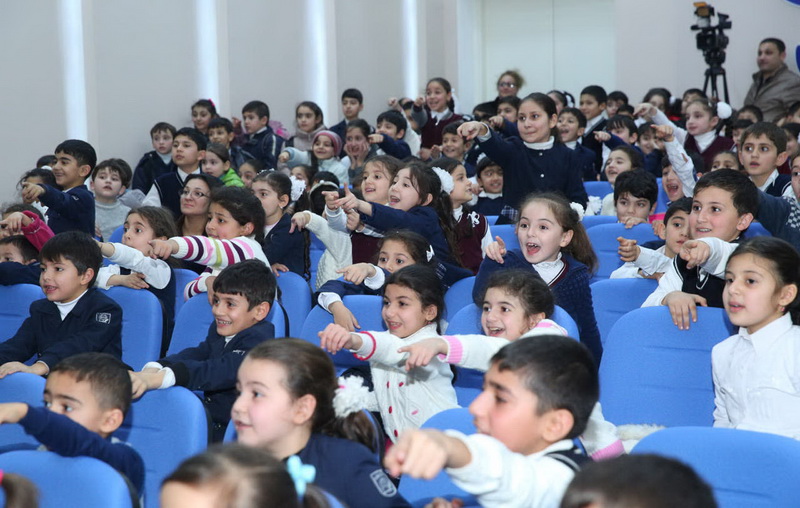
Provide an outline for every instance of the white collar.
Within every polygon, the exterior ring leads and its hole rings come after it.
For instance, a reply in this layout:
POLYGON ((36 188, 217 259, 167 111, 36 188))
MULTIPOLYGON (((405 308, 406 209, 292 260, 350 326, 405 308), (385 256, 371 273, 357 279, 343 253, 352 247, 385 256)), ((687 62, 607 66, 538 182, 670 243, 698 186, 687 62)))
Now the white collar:
POLYGON ((83 292, 83 293, 73 300, 69 302, 64 303, 60 302, 53 302, 57 307, 59 311, 62 322, 66 316, 76 305, 79 300, 85 295, 88 289, 83 292))
POLYGON ((776 168, 769 176, 763 185, 758 187, 760 191, 766 191, 767 187, 768 187, 778 178, 779 174, 778 170, 776 168))
POLYGON ((577 140, 573 141, 565 142, 563 144, 569 148, 574 150, 577 146, 578 142, 577 140))
POLYGON ((717 136, 716 131, 712 129, 712 130, 706 133, 694 136, 694 139, 700 151, 702 152, 711 145, 717 136))
POLYGON ((590 133, 597 124, 603 120, 608 118, 606 111, 603 111, 601 114, 591 119, 587 120, 587 124, 585 130, 585 134, 590 133))
POLYGON ((485 191, 482 191, 479 195, 479 197, 483 198, 483 197, 491 199, 501 198, 503 196, 503 192, 497 193, 489 193, 485 191))
POLYGON ((548 140, 545 142, 532 143, 524 142, 525 146, 528 148, 538 150, 547 150, 552 148, 554 144, 554 137, 550 136, 548 140))
POLYGON ((461 207, 455 208, 453 210, 453 216, 456 222, 460 221, 461 218, 463 214, 463 206, 459 206, 461 207))
POLYGON ((191 173, 187 173, 182 170, 182 169, 178 168, 178 176, 181 182, 185 182, 186 178, 191 174, 200 174, 200 168, 199 166, 191 173))
POLYGON ((431 111, 431 117, 438 122, 449 117, 450 116, 450 112, 449 108, 441 112, 431 111))
POLYGON ((787 332, 793 327, 793 324, 789 312, 768 324, 756 332, 751 335, 744 326, 739 328, 739 336, 746 341, 750 342, 757 353, 761 353, 770 350, 775 343, 787 332))
POLYGON ((168 165, 171 161, 172 160, 172 156, 171 152, 166 154, 161 154, 158 152, 156 152, 159 157, 160 157, 164 164, 168 165))
POLYGON ((565 264, 562 259, 562 255, 560 250, 555 261, 546 261, 538 263, 532 265, 546 283, 549 285, 560 276, 564 268, 565 264))

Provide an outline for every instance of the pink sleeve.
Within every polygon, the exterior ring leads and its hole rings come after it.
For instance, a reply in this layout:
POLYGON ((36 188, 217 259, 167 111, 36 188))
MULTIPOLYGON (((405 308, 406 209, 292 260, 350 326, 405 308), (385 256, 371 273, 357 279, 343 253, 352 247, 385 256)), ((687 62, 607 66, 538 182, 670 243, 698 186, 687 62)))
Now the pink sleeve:
POLYGON ((54 234, 47 224, 34 213, 29 211, 23 211, 22 213, 33 220, 28 226, 24 226, 20 229, 28 241, 39 251, 48 240, 54 236, 54 234))

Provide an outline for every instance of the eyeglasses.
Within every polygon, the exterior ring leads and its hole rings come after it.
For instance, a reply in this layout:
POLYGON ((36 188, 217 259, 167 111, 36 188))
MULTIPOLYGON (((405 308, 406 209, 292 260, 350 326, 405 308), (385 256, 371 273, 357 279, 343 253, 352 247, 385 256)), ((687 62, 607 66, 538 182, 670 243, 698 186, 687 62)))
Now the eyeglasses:
POLYGON ((513 88, 511 89, 516 88, 517 85, 513 82, 502 81, 504 82, 498 82, 498 87, 513 88))
POLYGON ((181 193, 182 198, 183 197, 187 197, 190 195, 196 199, 200 199, 208 197, 208 194, 195 190, 184 189, 181 193))

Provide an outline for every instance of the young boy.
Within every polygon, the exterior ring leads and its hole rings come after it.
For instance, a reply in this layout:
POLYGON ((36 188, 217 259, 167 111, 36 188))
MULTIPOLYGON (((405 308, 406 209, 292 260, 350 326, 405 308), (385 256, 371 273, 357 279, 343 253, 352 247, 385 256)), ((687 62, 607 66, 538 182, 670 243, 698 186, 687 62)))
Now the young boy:
POLYGON ((679 252, 683 244, 689 239, 688 228, 688 223, 692 202, 691 198, 683 197, 672 203, 665 213, 664 220, 653 227, 657 230, 657 234, 665 243, 657 249, 652 241, 640 247, 635 240, 631 240, 620 237, 616 240, 620 243, 619 251, 620 258, 625 264, 610 274, 610 278, 651 278, 658 279, 665 273, 672 261, 679 252))
POLYGON ((607 116, 612 117, 618 114, 618 111, 621 106, 629 104, 629 100, 627 95, 621 91, 613 91, 608 94, 606 108, 607 116))
MULTIPOLYGON (((749 226, 759 206, 759 191, 746 175, 734 170, 721 169, 706 174, 695 184, 692 208, 689 218, 689 235, 693 239, 713 244, 715 238, 722 242, 735 242, 749 226)), ((658 288, 647 298, 642 307, 662 305, 668 305, 675 324, 681 329, 688 329, 690 320, 696 321, 696 305, 723 308, 722 295, 725 284, 723 279, 724 263, 718 260, 710 260, 698 267, 676 255, 673 262, 660 280, 658 288)))
POLYGON ((239 167, 244 164, 247 160, 254 159, 253 155, 239 147, 232 144, 235 138, 234 126, 229 119, 221 117, 215 117, 209 123, 208 132, 209 142, 223 145, 229 152, 231 167, 238 172, 239 167))
POLYGON ((44 407, 31 407, 23 403, 10 403, 0 404, 0 423, 18 423, 50 451, 69 457, 85 456, 92 457, 107 463, 126 477, 140 496, 143 487, 145 470, 142 458, 131 446, 113 438, 109 439, 110 435, 120 427, 131 404, 131 382, 124 364, 118 359, 103 353, 83 353, 71 356, 56 364, 47 379, 44 392, 44 407))
POLYGON ((240 364, 249 350, 264 340, 274 338, 274 325, 265 319, 271 308, 277 285, 276 280, 269 267, 259 260, 249 259, 232 265, 224 269, 215 280, 212 310, 216 322, 210 326, 206 340, 197 346, 146 364, 141 372, 131 372, 134 396, 138 398, 147 390, 165 388, 175 385, 186 387, 191 390, 202 390, 206 393, 203 401, 211 415, 214 441, 222 441, 229 420, 232 406, 237 396, 236 387, 236 375, 240 364))
POLYGON ((389 110, 380 114, 377 119, 376 133, 369 136, 368 141, 372 144, 377 144, 379 148, 378 155, 386 154, 401 160, 411 156, 411 151, 408 145, 403 139, 406 132, 407 121, 402 114, 394 110, 389 110))
MULTIPOLYGON (((330 128, 330 130, 336 133, 342 140, 346 140, 347 128, 348 123, 359 118, 359 114, 363 109, 363 95, 358 89, 350 88, 344 91, 341 97, 342 111, 344 119, 330 128)), ((344 143, 341 150, 337 156, 341 159, 347 155, 344 151, 344 143)))
POLYGON ((738 151, 740 160, 750 178, 760 190, 770 195, 779 197, 783 196, 792 197, 791 175, 779 174, 778 168, 786 162, 788 155, 786 150, 787 138, 783 129, 775 124, 767 122, 759 122, 746 129, 741 137, 738 151))
POLYGON ((644 169, 657 177, 661 175, 662 168, 661 163, 663 156, 663 147, 657 140, 653 130, 656 126, 650 122, 646 122, 638 126, 637 130, 638 134, 637 146, 644 156, 644 169))
POLYGON ((38 285, 41 269, 38 260, 39 252, 23 235, 15 235, 0 239, 0 285, 27 284, 38 285))
POLYGON ((580 104, 579 108, 588 121, 582 139, 582 145, 592 150, 595 154, 595 168, 602 168, 603 157, 602 148, 602 143, 595 139, 594 133, 603 131, 606 127, 608 117, 605 110, 606 109, 607 95, 605 91, 601 86, 595 85, 591 85, 583 89, 580 95, 580 104))
POLYGON ((270 110, 267 104, 258 100, 249 101, 242 109, 243 125, 247 137, 242 146, 243 150, 249 153, 264 164, 265 168, 275 168, 277 163, 277 157, 281 153, 284 140, 273 131, 269 124, 270 110))
POLYGON ((482 190, 479 195, 477 203, 473 208, 474 211, 485 216, 499 216, 504 204, 502 192, 503 190, 503 169, 496 163, 491 160, 487 157, 483 157, 478 163, 477 168, 476 179, 482 190))
POLYGON ((132 174, 130 166, 123 160, 115 158, 102 161, 92 170, 91 181, 91 187, 95 195, 95 210, 96 230, 106 242, 114 231, 123 224, 130 208, 122 203, 119 198, 126 190, 130 184, 132 174))
POLYGON ((473 142, 465 140, 462 136, 458 134, 458 127, 464 122, 458 121, 446 125, 442 131, 442 144, 431 148, 432 158, 434 159, 441 155, 455 160, 464 165, 468 175, 475 174, 475 166, 471 163, 467 161, 467 154, 472 147, 473 142))
POLYGON ((596 181, 598 178, 598 172, 595 166, 595 152, 579 143, 577 140, 583 136, 587 123, 586 117, 579 109, 567 107, 562 110, 558 118, 558 127, 560 139, 563 144, 575 151, 580 160, 583 171, 583 181, 596 181))
POLYGON ((172 159, 176 166, 176 171, 162 175, 157 178, 142 204, 146 206, 163 206, 173 212, 176 219, 181 216, 180 205, 180 195, 186 178, 191 174, 200 174, 200 162, 204 159, 207 144, 206 137, 199 131, 193 128, 186 127, 178 130, 175 136, 172 149, 172 159))
POLYGON ((413 477, 432 478, 444 468, 456 485, 477 497, 481 506, 557 506, 568 484, 587 457, 578 451, 572 440, 583 432, 599 394, 596 370, 590 351, 574 339, 553 335, 542 335, 533 340, 518 340, 504 347, 493 357, 484 381, 484 390, 470 406, 478 433, 468 437, 456 431, 416 430, 405 432, 387 454, 384 462, 391 475, 407 474, 413 477))
POLYGON ((172 147, 176 131, 175 127, 166 122, 158 122, 150 129, 151 142, 154 150, 146 153, 141 159, 133 172, 132 189, 139 190, 147 196, 156 178, 162 175, 174 172, 176 167, 172 159, 172 147))
POLYGON ((0 344, 0 378, 15 372, 28 372, 44 376, 49 372, 51 367, 66 357, 83 352, 105 352, 120 358, 121 349, 122 310, 115 302, 93 287, 97 272, 102 262, 102 255, 96 242, 87 234, 73 231, 56 235, 44 245, 40 253, 41 265, 40 285, 46 298, 31 303, 30 314, 13 337, 0 344), (35 355, 38 361, 30 366, 23 364, 35 355))
POLYGON ((654 213, 658 196, 658 185, 655 177, 641 169, 624 172, 617 177, 614 187, 614 204, 618 222, 623 223, 629 228, 639 224, 648 223, 650 215, 654 213))
MULTIPOLYGON (((619 177, 626 172, 643 169, 643 160, 640 152, 625 144, 621 144, 609 153, 602 174, 605 179, 614 188, 619 177)), ((612 193, 602 197, 600 215, 616 215, 616 202, 612 193)))
POLYGON ((56 233, 74 230, 86 232, 92 236, 95 232, 95 211, 94 198, 84 184, 85 179, 90 175, 96 163, 96 154, 94 148, 86 141, 70 139, 61 143, 55 148, 56 161, 52 169, 56 182, 63 190, 44 184, 23 183, 22 197, 29 202, 38 200, 48 208, 48 225, 56 233))

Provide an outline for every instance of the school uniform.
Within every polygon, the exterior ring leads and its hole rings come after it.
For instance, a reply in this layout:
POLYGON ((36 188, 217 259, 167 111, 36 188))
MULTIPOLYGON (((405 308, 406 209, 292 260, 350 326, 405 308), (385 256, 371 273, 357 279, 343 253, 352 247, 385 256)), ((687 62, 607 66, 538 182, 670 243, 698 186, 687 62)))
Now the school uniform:
POLYGON ((272 169, 276 167, 278 155, 281 153, 284 142, 283 138, 279 136, 268 125, 257 132, 248 136, 241 148, 264 164, 265 169, 272 169))
POLYGON ((595 166, 595 152, 576 141, 564 143, 566 146, 574 151, 579 161, 580 166, 582 169, 583 181, 597 181, 599 172, 595 166))
POLYGON ((368 277, 360 284, 356 284, 339 279, 335 280, 330 280, 323 284, 313 298, 314 302, 330 313, 330 305, 336 302, 341 302, 345 296, 356 295, 382 295, 386 279, 390 274, 385 270, 377 266, 373 265, 376 271, 375 275, 368 277))
POLYGON ((483 192, 479 195, 477 203, 473 206, 473 210, 484 216, 499 216, 505 205, 502 193, 496 194, 491 194, 483 192))
POLYGON ((238 171, 241 166, 246 162, 251 159, 255 159, 256 157, 240 147, 232 145, 229 150, 230 161, 233 168, 238 171))
POLYGON ((431 111, 426 105, 419 109, 416 105, 412 107, 412 117, 420 127, 421 139, 421 146, 424 148, 430 148, 435 145, 442 145, 443 130, 446 125, 462 120, 462 116, 454 113, 449 109, 440 113, 431 111))
POLYGON ((176 171, 177 167, 173 161, 170 154, 163 158, 157 151, 153 150, 144 154, 136 166, 133 174, 131 188, 142 191, 145 195, 149 192, 153 184, 157 178, 165 174, 176 171))
POLYGON ((95 231, 95 209, 94 196, 83 184, 65 191, 61 191, 46 184, 39 184, 46 191, 38 198, 42 204, 48 207, 48 225, 55 234, 75 230, 85 232, 94 237, 95 231))
POLYGON ((403 160, 411 156, 411 150, 408 144, 403 139, 395 139, 390 136, 384 134, 382 143, 378 143, 379 149, 383 151, 384 154, 392 156, 400 160, 403 160))
POLYGON ((777 197, 787 196, 792 197, 793 195, 793 191, 791 187, 791 175, 781 174, 775 168, 763 185, 759 186, 758 189, 769 195, 777 197))
POLYGON ((348 121, 345 119, 327 129, 337 134, 342 141, 342 147, 340 151, 336 156, 340 159, 344 158, 347 155, 344 149, 344 142, 346 138, 347 127, 348 121))
POLYGON ((152 206, 161 206, 171 211, 176 220, 181 216, 180 203, 181 194, 187 177, 191 174, 200 174, 199 166, 196 170, 188 174, 179 169, 173 172, 162 175, 155 180, 153 186, 143 202, 143 205, 152 206))
POLYGON ((594 133, 604 131, 607 125, 607 117, 605 112, 599 116, 587 121, 587 126, 581 140, 581 145, 593 151, 595 157, 594 162, 594 166, 599 174, 603 175, 603 143, 595 139, 594 133))
POLYGON ((35 261, 27 265, 11 261, 7 262, 0 262, 0 285, 30 284, 39 286, 40 282, 41 268, 39 261, 35 261))
POLYGON ((456 221, 456 234, 460 255, 462 265, 476 274, 483 259, 483 253, 484 249, 492 240, 490 229, 486 217, 474 211, 470 211, 466 214, 463 207, 454 210, 454 217, 456 221))
POLYGON ((696 137, 688 134, 684 143, 684 149, 688 152, 694 152, 700 154, 704 163, 704 171, 709 171, 712 167, 714 157, 721 152, 731 150, 735 145, 732 139, 716 135, 715 130, 700 136, 696 137), (703 143, 703 137, 710 137, 710 134, 714 136, 710 144, 703 143))
POLYGON ((305 278, 306 240, 304 232, 300 230, 296 230, 292 233, 289 232, 291 227, 291 214, 284 214, 277 223, 268 230, 263 241, 262 245, 264 253, 271 263, 278 263, 286 265, 291 271, 305 278))

